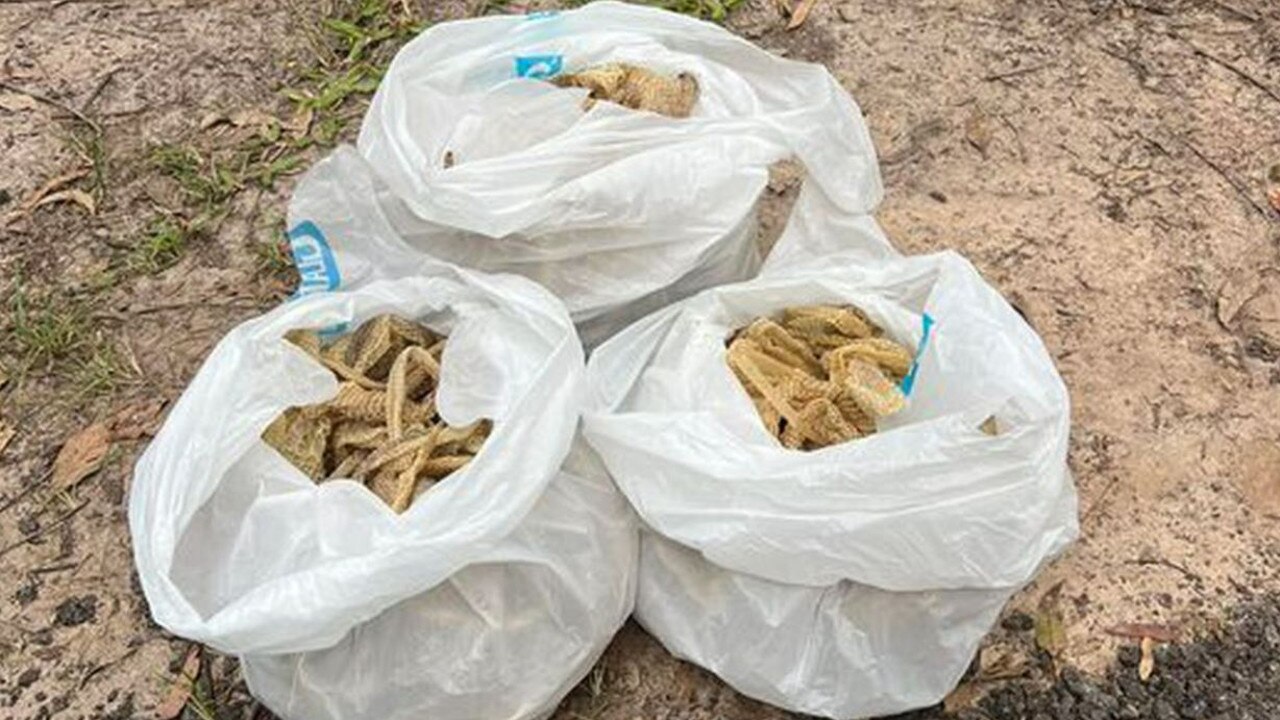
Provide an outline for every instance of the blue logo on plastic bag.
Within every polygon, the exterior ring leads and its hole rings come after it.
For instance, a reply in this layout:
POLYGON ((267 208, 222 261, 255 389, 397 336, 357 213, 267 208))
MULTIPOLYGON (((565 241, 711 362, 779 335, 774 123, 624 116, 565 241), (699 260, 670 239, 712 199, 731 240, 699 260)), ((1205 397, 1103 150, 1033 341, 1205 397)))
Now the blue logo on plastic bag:
POLYGON ((558 10, 540 10, 526 13, 525 18, 527 20, 538 20, 547 19, 558 16, 561 12, 558 10))
POLYGON ((925 313, 922 317, 922 337, 909 371, 900 384, 903 394, 909 396, 912 392, 917 375, 921 358, 928 344, 935 321, 929 314, 925 313))
POLYGON ((544 79, 549 78, 561 72, 563 65, 563 56, 556 54, 551 55, 541 55, 521 56, 515 57, 515 73, 517 77, 524 77, 538 79, 544 79))
POLYGON ((288 236, 293 259, 300 276, 300 283, 294 297, 299 297, 314 293, 336 290, 342 280, 331 249, 321 230, 312 221, 303 221, 289 231, 288 236))

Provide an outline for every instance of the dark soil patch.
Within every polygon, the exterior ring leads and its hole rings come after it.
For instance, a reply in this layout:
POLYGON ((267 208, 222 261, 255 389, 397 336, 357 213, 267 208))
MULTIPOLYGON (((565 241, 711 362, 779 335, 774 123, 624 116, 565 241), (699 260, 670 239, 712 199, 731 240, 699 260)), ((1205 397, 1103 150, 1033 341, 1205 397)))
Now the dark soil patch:
POLYGON ((1139 677, 1140 650, 1136 644, 1121 647, 1111 668, 1100 678, 1092 678, 1066 667, 1052 686, 1046 686, 1017 681, 995 689, 979 702, 976 708, 948 714, 937 708, 898 716, 898 720, 940 720, 945 717, 972 720, 1262 720, 1280 717, 1280 596, 1273 595, 1238 609, 1226 630, 1197 641, 1154 648, 1154 673, 1144 682, 1139 677))
POLYGON ((98 598, 94 595, 70 597, 57 607, 55 614, 56 624, 68 627, 76 626, 95 620, 98 598))

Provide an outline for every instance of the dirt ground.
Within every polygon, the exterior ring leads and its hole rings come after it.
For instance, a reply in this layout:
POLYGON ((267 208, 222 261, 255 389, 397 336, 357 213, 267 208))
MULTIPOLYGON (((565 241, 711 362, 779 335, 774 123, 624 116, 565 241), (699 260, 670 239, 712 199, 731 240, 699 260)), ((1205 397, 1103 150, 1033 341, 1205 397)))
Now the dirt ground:
MULTIPOLYGON (((1155 624, 1183 639, 1275 633, 1276 602, 1256 604, 1280 591, 1280 217, 1267 192, 1280 183, 1280 6, 1268 0, 819 1, 801 28, 790 32, 772 0, 748 0, 726 24, 761 46, 792 58, 825 63, 860 103, 877 142, 887 195, 878 217, 898 246, 908 253, 954 248, 971 259, 1043 335, 1074 398, 1071 461, 1081 496, 1082 540, 1015 600, 983 653, 1027 669, 984 679, 982 667, 948 705, 977 717, 1075 717, 1029 701, 1016 680, 1050 678, 1030 628, 1045 614, 1061 614, 1066 640, 1053 661, 1104 695, 1132 670, 1135 638, 1110 634, 1120 624, 1155 624), (974 702, 985 691, 1024 693, 1008 714, 974 702), (1251 626, 1231 615, 1240 606, 1272 608, 1251 626)), ((268 716, 245 695, 234 660, 193 652, 151 622, 134 578, 124 508, 131 465, 206 353, 231 327, 282 301, 293 281, 279 241, 292 175, 353 134, 376 66, 413 32, 410 21, 433 23, 504 3, 417 1, 411 18, 354 18, 376 30, 360 62, 320 22, 354 4, 248 0, 8 0, 0 3, 0 718, 150 718, 174 709, 169 696, 184 665, 202 678, 185 717, 268 716), (97 450, 55 473, 54 460, 70 437, 97 450)), ((591 677, 564 702, 558 719, 629 720, 632 718, 763 720, 788 714, 737 695, 706 672, 673 659, 634 626, 624 628, 591 677)), ((765 234, 779 228, 796 180, 784 175, 770 186, 765 234)), ((1157 667, 1191 665, 1194 646, 1156 656, 1157 667)))

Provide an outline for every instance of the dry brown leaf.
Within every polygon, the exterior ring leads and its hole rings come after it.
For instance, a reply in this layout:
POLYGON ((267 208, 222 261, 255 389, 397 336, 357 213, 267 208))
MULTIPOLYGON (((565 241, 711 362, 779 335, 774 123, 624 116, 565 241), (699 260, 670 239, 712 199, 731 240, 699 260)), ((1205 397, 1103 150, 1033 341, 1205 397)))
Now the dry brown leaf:
POLYGON ((10 112, 16 112, 37 109, 39 105, 38 101, 27 95, 15 93, 0 94, 0 109, 10 112))
POLYGON ((1037 646, 1056 660, 1067 644, 1065 625, 1065 620, 1060 601, 1063 581, 1061 581, 1045 592, 1038 604, 1035 625, 1035 638, 1037 646))
POLYGON ((1024 653, 1013 647, 1001 644, 994 644, 983 649, 979 656, 979 669, 975 680, 985 682, 1019 677, 1026 674, 1030 666, 1030 660, 1024 653))
POLYGON ((181 714, 189 699, 200 667, 200 646, 193 645, 188 652, 183 664, 180 675, 175 680, 164 700, 155 710, 155 717, 159 720, 173 720, 181 714))
POLYGON ((16 209, 5 217, 6 223, 29 213, 40 204, 45 197, 62 187, 86 176, 90 173, 88 168, 80 168, 71 172, 52 178, 34 192, 16 209))
POLYGON ((136 440, 145 436, 153 436, 158 428, 158 418, 165 405, 165 400, 155 400, 132 404, 125 407, 116 412, 107 422, 114 440, 136 440))
POLYGON ((817 0, 799 0, 799 2, 792 11, 791 18, 786 27, 787 30, 795 30, 804 24, 813 8, 817 4, 817 0))
POLYGON ((1267 191, 1267 198, 1271 206, 1276 212, 1280 212, 1280 187, 1273 187, 1267 191))
POLYGON ((86 427, 65 442, 54 462, 52 483, 57 490, 68 489, 99 470, 104 462, 111 443, 111 434, 106 424, 98 422, 86 427))
POLYGON ((1146 623, 1123 623, 1107 628, 1106 632, 1113 636, 1137 639, 1148 637, 1160 642, 1173 642, 1178 639, 1179 633, 1177 626, 1146 623))
POLYGON ((199 124, 200 131, 207 130, 215 126, 229 121, 226 115, 218 112, 212 112, 204 115, 199 124))
POLYGON ((1219 322, 1225 327, 1230 326, 1244 306, 1261 292, 1263 288, 1263 279, 1257 271, 1253 268, 1238 272, 1233 272, 1231 276, 1224 281, 1218 293, 1215 303, 1215 309, 1219 322))
POLYGON ((309 107, 300 107, 289 122, 283 124, 282 127, 287 130, 293 135, 297 137, 302 137, 307 135, 314 121, 314 109, 309 107))
POLYGON ((986 157, 992 138, 988 117, 979 109, 975 108, 966 120, 964 126, 966 141, 986 157))
POLYGON ((35 206, 37 208, 60 202, 74 202, 84 207, 90 215, 96 214, 96 202, 90 194, 82 190, 73 188, 53 193, 41 199, 35 206))
POLYGON ((273 115, 256 108, 247 108, 232 112, 228 116, 229 122, 237 127, 244 127, 248 126, 259 127, 266 127, 279 122, 273 115))
POLYGON ((0 419, 0 454, 2 454, 16 434, 16 430, 0 419))
POLYGON ((1155 661, 1153 652, 1154 644, 1154 640, 1149 637, 1144 637, 1141 641, 1140 646, 1141 656, 1138 668, 1138 672, 1140 680, 1145 681, 1149 679, 1154 670, 1155 661))
POLYGON ((972 682, 963 682, 943 698, 943 710, 949 714, 955 714, 974 706, 981 695, 981 689, 978 683, 972 682))

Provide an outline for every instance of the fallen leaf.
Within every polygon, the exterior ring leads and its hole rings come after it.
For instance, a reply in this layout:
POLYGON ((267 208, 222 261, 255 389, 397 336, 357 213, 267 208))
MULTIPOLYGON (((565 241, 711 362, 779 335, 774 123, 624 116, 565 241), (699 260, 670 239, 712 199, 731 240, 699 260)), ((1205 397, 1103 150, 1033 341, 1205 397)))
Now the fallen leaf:
POLYGON ((1274 187, 1269 189, 1267 195, 1268 200, 1271 206, 1275 211, 1280 212, 1280 187, 1274 187))
POLYGON ((146 436, 153 436, 158 428, 158 418, 166 403, 162 399, 133 404, 125 407, 116 412, 107 422, 113 440, 136 440, 146 436))
POLYGON ((257 127, 275 124, 279 122, 274 116, 259 109, 255 108, 247 108, 232 112, 227 116, 229 121, 237 127, 253 126, 257 127))
POLYGON ((80 168, 66 174, 52 178, 34 192, 16 209, 5 217, 6 223, 31 212, 47 196, 62 187, 89 174, 89 168, 80 168))
POLYGON ((70 488, 99 470, 103 464, 111 443, 110 431, 104 423, 94 423, 73 436, 65 442, 54 462, 52 483, 56 489, 61 490, 70 488))
POLYGON ((289 122, 284 124, 283 127, 296 137, 302 137, 308 134, 314 120, 314 109, 308 106, 299 106, 293 117, 289 122))
POLYGON ((1155 663, 1153 651, 1154 641, 1151 637, 1143 637, 1140 644, 1141 656, 1138 668, 1138 672, 1140 680, 1145 681, 1149 679, 1153 672, 1155 663))
POLYGON ((992 138, 988 117, 979 109, 975 108, 966 120, 964 126, 966 140, 985 157, 992 138))
POLYGON ((16 430, 0 419, 0 454, 2 454, 16 434, 16 430))
POLYGON ((818 0, 799 0, 799 2, 792 11, 791 18, 786 27, 787 30, 794 30, 800 27, 807 19, 810 13, 818 0))
POLYGON ((23 94, 13 93, 7 93, 0 96, 0 109, 10 112, 17 112, 27 110, 32 110, 38 108, 39 104, 34 98, 23 94))
POLYGON ((90 194, 82 190, 76 189, 68 189, 51 194, 41 199, 35 206, 37 208, 60 202, 74 202, 85 208, 90 215, 96 214, 96 202, 90 194))
POLYGON ((193 645, 188 652, 183 664, 180 675, 175 680, 164 700, 155 710, 155 717, 159 720, 173 720, 181 714, 189 699, 200 667, 200 649, 199 645, 193 645))
POLYGON ((943 698, 943 710, 949 714, 955 714, 974 706, 981 694, 981 689, 977 683, 966 682, 959 685, 943 698))
POLYGON ((1179 633, 1177 626, 1146 623, 1122 623, 1105 629, 1107 633, 1114 636, 1138 639, 1148 637, 1161 642, 1173 642, 1178 639, 1179 633))
POLYGON ((1262 290, 1263 284, 1262 279, 1255 270, 1247 270, 1242 273, 1237 272, 1223 282, 1215 301, 1217 318, 1224 328, 1228 327, 1235 319, 1242 308, 1262 290))
POLYGON ((979 657, 979 669, 975 680, 984 682, 1014 678, 1022 676, 1029 670, 1030 662, 1025 654, 1012 647, 1002 644, 994 644, 983 649, 979 657))
POLYGON ((200 131, 207 130, 221 123, 229 122, 227 116, 222 113, 212 112, 205 115, 201 120, 199 124, 200 131))
POLYGON ((1043 595, 1038 604, 1035 625, 1035 638, 1037 646, 1056 660, 1067 644, 1064 614, 1061 607, 1060 597, 1064 581, 1060 581, 1043 595))

